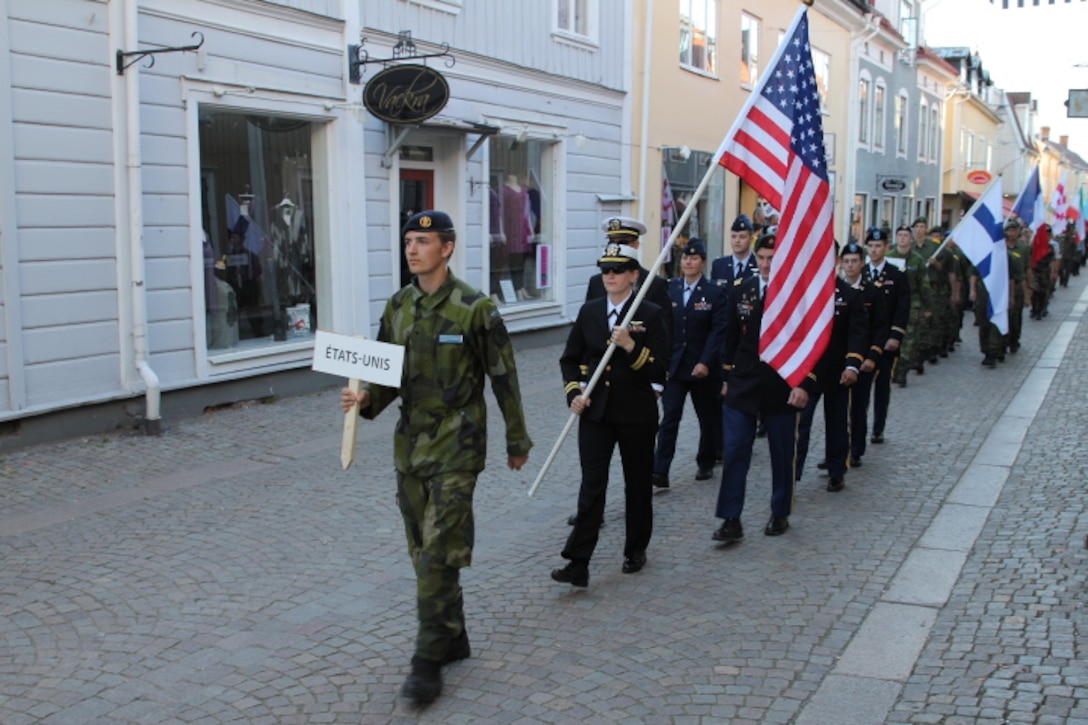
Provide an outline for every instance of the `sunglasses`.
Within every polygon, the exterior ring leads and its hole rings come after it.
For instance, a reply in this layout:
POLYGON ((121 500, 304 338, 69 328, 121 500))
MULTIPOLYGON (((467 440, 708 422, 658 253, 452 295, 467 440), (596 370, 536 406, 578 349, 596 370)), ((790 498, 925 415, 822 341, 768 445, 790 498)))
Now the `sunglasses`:
POLYGON ((625 269, 616 268, 605 268, 601 270, 602 275, 622 274, 630 270, 625 269))

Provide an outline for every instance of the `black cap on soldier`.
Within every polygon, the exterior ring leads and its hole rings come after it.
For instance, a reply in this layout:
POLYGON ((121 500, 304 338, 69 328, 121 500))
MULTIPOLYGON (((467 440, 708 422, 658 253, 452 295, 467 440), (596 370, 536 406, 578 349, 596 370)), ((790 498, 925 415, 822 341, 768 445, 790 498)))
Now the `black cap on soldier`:
POLYGON ((689 240, 682 250, 682 254, 687 255, 698 255, 705 259, 707 255, 705 244, 702 239, 692 237, 689 240))
POLYGON ((843 246, 840 252, 840 256, 844 256, 850 254, 857 254, 863 259, 865 258, 865 254, 863 248, 855 242, 849 242, 843 246))
POLYGON ((887 241, 884 232, 880 229, 876 227, 871 227, 866 231, 865 242, 874 241, 887 241))
POLYGON ((774 249, 777 238, 775 232, 769 232, 756 239, 753 251, 758 251, 762 249, 774 249))
POLYGON ((402 235, 412 231, 435 232, 455 232, 454 225, 450 216, 445 212, 434 210, 426 210, 415 214, 408 219, 402 229, 402 235))
POLYGON ((746 214, 740 214, 735 219, 731 227, 731 231, 737 232, 738 231, 746 231, 751 232, 755 230, 752 222, 746 214))

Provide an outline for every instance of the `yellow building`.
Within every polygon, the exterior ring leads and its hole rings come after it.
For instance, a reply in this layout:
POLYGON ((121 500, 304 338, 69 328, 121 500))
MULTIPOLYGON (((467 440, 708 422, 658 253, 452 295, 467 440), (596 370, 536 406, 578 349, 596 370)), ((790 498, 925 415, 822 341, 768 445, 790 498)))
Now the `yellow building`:
MULTIPOLYGON (((793 0, 748 0, 744 2, 709 0, 682 0, 678 2, 637 2, 634 22, 631 112, 632 186, 638 200, 631 210, 651 229, 642 248, 647 266, 657 255, 667 234, 662 225, 662 187, 667 178, 675 200, 678 219, 708 168, 720 144, 750 96, 801 4, 793 0)), ((849 158, 848 144, 834 142, 847 137, 851 87, 851 38, 864 27, 863 6, 841 0, 822 1, 809 10, 810 38, 818 82, 824 102, 823 122, 835 204, 835 228, 837 237, 846 229, 849 194, 843 183, 849 158)), ((757 215, 757 195, 734 175, 718 168, 679 240, 698 235, 706 241, 709 260, 723 254, 729 227, 737 214, 757 215)))

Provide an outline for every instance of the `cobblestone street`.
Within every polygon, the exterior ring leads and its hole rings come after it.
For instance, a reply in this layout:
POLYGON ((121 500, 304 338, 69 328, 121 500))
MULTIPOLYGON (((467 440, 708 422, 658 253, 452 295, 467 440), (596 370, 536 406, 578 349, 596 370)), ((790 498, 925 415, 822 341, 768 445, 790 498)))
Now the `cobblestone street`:
POLYGON ((1025 321, 1024 348, 993 371, 980 366, 976 329, 966 317, 961 349, 894 391, 886 444, 871 447, 841 493, 829 494, 818 469, 824 435, 818 421, 787 534, 773 539, 760 534, 770 503, 766 444, 758 440, 744 518, 747 538, 730 548, 712 542, 717 481, 694 482, 697 428, 689 405, 668 490, 655 495, 655 531, 643 572, 622 575, 623 510, 618 464, 588 590, 574 589, 551 581, 574 507, 579 466, 572 434, 534 499, 525 495, 566 419, 556 345, 519 351, 519 375, 535 447, 523 472, 508 472, 497 407, 491 404, 489 464, 476 491, 477 540, 474 564, 462 575, 473 657, 445 668, 445 694, 428 709, 416 710, 397 697, 415 641, 414 580, 395 503, 391 448, 395 410, 361 425, 356 464, 342 472, 337 391, 221 410, 196 419, 172 420, 167 408, 163 436, 106 435, 25 449, 0 458, 0 718, 2 725, 118 723, 742 723, 1088 723, 1088 662, 1084 651, 1086 566, 1085 462, 1088 274, 1058 292, 1047 319, 1025 321))

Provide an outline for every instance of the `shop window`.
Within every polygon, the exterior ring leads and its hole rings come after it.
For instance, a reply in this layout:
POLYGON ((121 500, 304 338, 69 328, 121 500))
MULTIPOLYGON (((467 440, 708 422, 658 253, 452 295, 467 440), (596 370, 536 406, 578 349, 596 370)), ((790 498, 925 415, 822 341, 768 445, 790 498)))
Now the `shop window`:
POLYGON ((317 318, 314 193, 311 140, 318 124, 309 120, 212 108, 201 108, 199 137, 204 235, 203 250, 207 346, 210 351, 278 345, 312 338, 317 318))
POLYGON ((742 84, 755 86, 758 81, 759 64, 759 20, 742 12, 741 18, 740 67, 740 80, 742 84))
POLYGON ((498 134, 489 140, 490 171, 488 193, 490 252, 489 292, 498 305, 505 307, 541 301, 554 301, 554 244, 557 238, 554 226, 554 205, 553 143, 528 139, 524 132, 514 136, 498 134))
POLYGON ((717 52, 716 38, 718 5, 717 0, 680 0, 680 63, 685 66, 711 74, 717 74, 716 56, 717 52))

